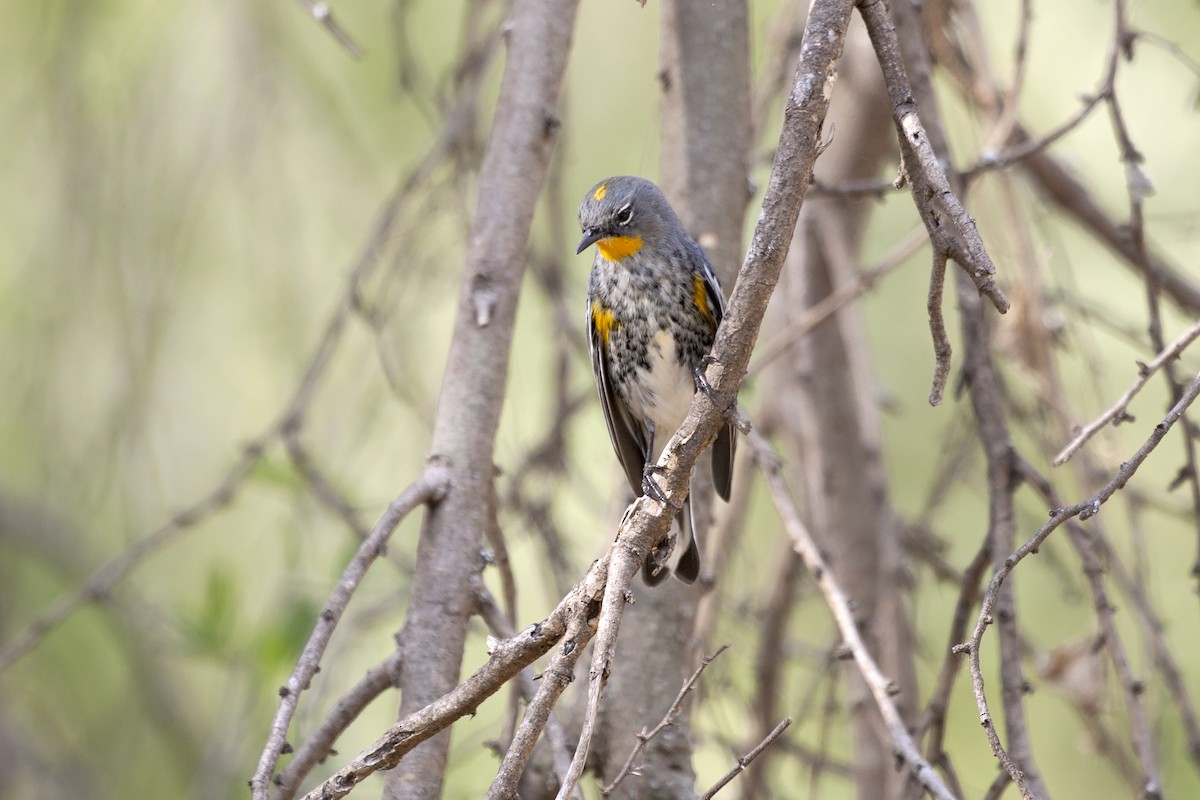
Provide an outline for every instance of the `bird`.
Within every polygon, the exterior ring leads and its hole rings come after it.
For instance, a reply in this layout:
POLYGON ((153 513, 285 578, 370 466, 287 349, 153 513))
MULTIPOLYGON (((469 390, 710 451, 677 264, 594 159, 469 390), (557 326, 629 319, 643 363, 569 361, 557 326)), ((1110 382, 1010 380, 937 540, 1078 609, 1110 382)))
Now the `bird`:
MULTIPOLYGON (((578 210, 582 237, 575 254, 596 245, 587 291, 587 332, 596 385, 612 446, 635 494, 668 501, 652 475, 665 445, 685 419, 697 387, 707 391, 703 371, 726 306, 716 275, 704 249, 691 237, 659 188, 648 179, 615 175, 595 185, 585 195, 578 210)), ((721 427, 710 454, 716 494, 729 501, 737 436, 731 419, 721 427)), ((702 571, 689 495, 679 512, 683 551, 673 572, 683 583, 693 583, 702 571)), ((643 566, 643 580, 652 587, 672 572, 653 548, 643 566)))

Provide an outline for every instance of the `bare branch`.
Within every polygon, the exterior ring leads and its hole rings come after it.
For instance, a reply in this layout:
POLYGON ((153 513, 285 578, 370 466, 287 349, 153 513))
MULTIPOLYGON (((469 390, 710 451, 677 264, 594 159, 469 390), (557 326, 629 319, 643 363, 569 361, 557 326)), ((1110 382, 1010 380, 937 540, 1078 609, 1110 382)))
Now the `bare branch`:
POLYGON ((952 349, 946 330, 942 310, 942 302, 947 256, 944 252, 934 250, 927 303, 927 310, 935 357, 935 369, 928 401, 931 406, 940 406, 950 371, 952 349))
MULTIPOLYGON (((594 615, 576 615, 571 618, 563 645, 550 664, 542 673, 538 690, 529 703, 524 716, 497 774, 486 795, 487 800, 505 800, 516 796, 518 782, 541 733, 551 720, 551 710, 565 689, 574 680, 576 662, 583 653, 587 643, 595 633, 594 615)), ((565 785, 570 769, 569 764, 562 768, 555 764, 565 785)), ((573 789, 565 796, 576 797, 577 793, 573 789)))
MULTIPOLYGON (((1142 770, 1141 795, 1144 800, 1153 800, 1161 797, 1162 786, 1148 722, 1141 698, 1142 684, 1133 677, 1131 667, 1116 625, 1115 610, 1108 597, 1103 578, 1104 568, 1094 547, 1077 523, 1067 522, 1068 534, 1083 564, 1083 572, 1089 583, 1105 647, 1120 678, 1132 729, 1133 742, 1142 770)), ((1048 481, 1027 462, 1018 458, 1016 470, 1033 485, 1046 500, 1056 507, 1060 502, 1048 481)))
POLYGON ((324 27, 353 59, 362 59, 363 51, 354 40, 335 19, 329 4, 323 0, 297 0, 301 6, 305 7, 316 22, 324 27))
POLYGON ((1051 519, 1028 540, 1005 560, 1003 567, 994 574, 985 593, 977 621, 969 641, 954 647, 955 651, 968 653, 974 693, 981 720, 994 754, 1009 773, 1025 798, 1031 796, 1024 774, 1011 759, 1000 741, 989 709, 984 690, 980 653, 982 639, 987 628, 993 621, 992 613, 1005 580, 1019 562, 1031 553, 1035 553, 1048 536, 1065 522, 1076 517, 1085 520, 1095 515, 1103 504, 1127 483, 1200 393, 1200 375, 1198 375, 1180 400, 1131 458, 1122 464, 1116 475, 1097 493, 1083 502, 1067 507, 1052 510, 1051 519))
MULTIPOLYGON (((507 54, 492 129, 480 170, 475 214, 466 237, 466 255, 460 280, 454 331, 443 379, 428 457, 451 470, 453 491, 426 515, 421 531, 407 615, 397 641, 405 653, 398 676, 401 698, 399 718, 410 718, 454 689, 461 673, 469 622, 476 609, 472 584, 485 565, 481 554, 485 531, 491 523, 487 501, 494 496, 494 456, 496 435, 507 390, 516 310, 525 270, 529 233, 560 126, 557 108, 579 0, 516 0, 506 30, 507 54)), ((396 800, 423 798, 441 794, 449 750, 448 734, 428 743, 386 778, 385 794, 396 800)))
POLYGON ((338 583, 322 611, 289 679, 279 691, 281 700, 256 771, 250 782, 253 797, 257 800, 266 800, 273 772, 286 743, 287 731, 299 702, 299 695, 309 687, 339 621, 355 591, 376 559, 384 552, 387 541, 400 522, 412 511, 422 505, 439 501, 450 488, 450 476, 447 470, 435 466, 428 468, 424 474, 390 504, 345 569, 338 583))
POLYGON ((529 626, 511 638, 500 641, 492 647, 489 659, 469 678, 451 691, 393 725, 369 748, 361 752, 348 764, 305 796, 305 800, 328 800, 343 797, 374 772, 392 768, 417 745, 438 733, 463 716, 474 713, 477 707, 525 667, 549 651, 567 632, 573 620, 590 620, 595 616, 597 603, 603 594, 609 571, 609 554, 594 563, 585 576, 543 621, 529 626))
POLYGON ((1138 363, 1138 376, 1133 383, 1112 406, 1093 421, 1082 428, 1054 459, 1054 466, 1060 466, 1070 459, 1072 455, 1100 430, 1110 423, 1115 424, 1131 419, 1127 413, 1128 404, 1140 391, 1154 374, 1166 364, 1177 358, 1186 347, 1200 335, 1200 320, 1198 320, 1165 349, 1146 364, 1138 363))
POLYGON ((601 789, 601 796, 606 797, 612 793, 631 771, 635 762, 647 743, 667 727, 673 724, 682 712, 684 701, 691 691, 704 669, 727 649, 729 645, 723 645, 710 655, 705 657, 700 665, 684 683, 667 713, 657 725, 649 731, 643 729, 636 737, 636 743, 618 774, 612 781, 601 789))
MULTIPOLYGON (((994 281, 995 269, 972 219, 953 190, 950 181, 919 116, 901 54, 900 44, 886 5, 882 0, 866 0, 859 3, 859 10, 866 24, 888 87, 893 116, 900 136, 903 168, 911 188, 914 202, 927 229, 935 254, 931 279, 930 303, 939 298, 941 281, 937 272, 944 274, 945 258, 953 258, 973 282, 980 294, 987 296, 998 312, 1005 313, 1010 304, 994 281)), ((949 349, 940 315, 931 313, 930 324, 937 356, 937 365, 930 395, 931 405, 940 402, 949 366, 949 349)))
MULTIPOLYGON (((641 497, 628 508, 622 521, 617 539, 609 550, 610 560, 593 650, 584 720, 575 752, 565 779, 557 795, 557 800, 567 800, 572 796, 585 768, 592 738, 597 724, 601 694, 609 675, 623 610, 630 597, 629 585, 651 546, 665 534, 670 517, 667 513, 639 525, 635 510, 655 501, 641 497)), ((655 503, 661 510, 664 504, 655 503)))
POLYGON ((932 767, 921 755, 911 737, 901 716, 892 699, 894 684, 885 677, 864 644, 848 600, 833 573, 826 565, 820 551, 803 521, 779 470, 778 460, 768 442, 758 432, 752 432, 748 438, 773 500, 795 549, 818 585, 837 624, 840 633, 873 697, 887 728, 894 754, 907 765, 915 779, 939 800, 953 800, 954 796, 945 785, 932 767))
POLYGON ((701 800, 709 800, 743 771, 792 724, 792 717, 785 717, 757 746, 744 756, 739 758, 736 765, 701 796, 701 800))
POLYGON ((285 800, 294 797, 300 784, 312 769, 330 755, 333 745, 350 724, 359 717, 368 705, 393 686, 394 676, 401 653, 395 650, 387 659, 367 672, 355 685, 340 698, 315 730, 307 736, 285 768, 273 779, 277 789, 274 795, 285 800))

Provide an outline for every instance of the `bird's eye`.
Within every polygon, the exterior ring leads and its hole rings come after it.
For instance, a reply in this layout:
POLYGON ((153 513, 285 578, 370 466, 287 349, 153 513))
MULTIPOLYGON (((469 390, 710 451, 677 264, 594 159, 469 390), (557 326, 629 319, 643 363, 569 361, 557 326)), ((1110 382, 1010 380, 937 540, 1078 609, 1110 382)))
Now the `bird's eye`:
POLYGON ((615 220, 617 224, 623 226, 628 225, 632 220, 633 216, 633 212, 631 205, 627 204, 620 209, 615 216, 615 220))

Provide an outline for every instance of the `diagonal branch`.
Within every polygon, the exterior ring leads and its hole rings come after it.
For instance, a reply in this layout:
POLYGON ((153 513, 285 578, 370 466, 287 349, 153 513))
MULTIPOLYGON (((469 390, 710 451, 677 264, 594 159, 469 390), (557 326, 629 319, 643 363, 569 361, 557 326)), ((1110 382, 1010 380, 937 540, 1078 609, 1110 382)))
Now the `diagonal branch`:
POLYGON ((393 768, 416 746, 450 726, 457 719, 473 713, 483 701, 501 689, 505 683, 538 658, 545 654, 566 635, 574 621, 592 619, 608 578, 610 554, 593 563, 584 577, 545 619, 494 645, 489 658, 472 676, 441 697, 395 723, 369 747, 305 796, 305 800, 333 800, 344 796, 374 772, 393 768))
MULTIPOLYGON (((711 444, 728 411, 734 409, 737 392, 746 373, 766 308, 776 285, 820 148, 821 134, 852 9, 852 0, 817 0, 810 9, 793 86, 784 109, 784 122, 756 229, 714 343, 714 358, 705 375, 712 392, 697 392, 686 419, 666 447, 658 465, 664 468, 660 483, 668 502, 678 508, 688 493, 689 475, 701 452, 711 444)), ((673 511, 670 505, 642 496, 629 507, 618 534, 593 655, 585 722, 568 777, 558 797, 567 798, 583 772, 598 711, 600 695, 611 665, 612 654, 629 580, 651 545, 665 536, 673 511)))
POLYGON ((370 566, 385 550, 387 541, 404 517, 423 504, 437 502, 449 489, 449 472, 436 466, 431 468, 390 504, 345 569, 330 598, 325 605, 288 681, 279 691, 281 700, 256 771, 250 783, 254 800, 265 800, 275 767, 286 743, 287 732, 299 702, 299 695, 308 688, 343 613, 370 566))
POLYGON ((1001 314, 1008 310, 1009 302, 995 282, 995 269, 971 217, 954 191, 947 173, 921 120, 905 68, 896 31, 883 0, 861 0, 858 7, 866 25, 887 85, 893 116, 899 135, 904 176, 910 184, 914 202, 928 232, 934 251, 930 296, 930 323, 938 362, 929 400, 932 405, 940 404, 949 370, 949 343, 945 337, 939 309, 933 309, 934 301, 940 301, 940 290, 946 258, 953 259, 1001 314))
POLYGON ((1200 375, 1198 375, 1178 402, 1161 422, 1156 425, 1150 436, 1128 461, 1124 462, 1113 478, 1097 493, 1090 498, 1074 505, 1052 510, 1050 520, 1005 560, 1003 566, 993 576, 984 595, 977 621, 969 641, 955 646, 955 652, 968 653, 973 689, 981 721, 994 754, 1012 777, 1025 798, 1031 796, 1023 774, 1005 750, 997 734, 985 694, 980 656, 982 640, 987 628, 993 621, 993 612, 1005 581, 1019 562, 1032 553, 1036 553, 1041 544, 1062 524, 1074 518, 1086 520, 1097 514, 1103 504, 1126 485, 1149 455, 1153 451, 1200 393, 1200 375))
POLYGON ((908 766, 916 780, 932 795, 940 800, 951 800, 955 797, 945 785, 934 769, 922 756, 908 731, 904 720, 892 699, 896 685, 884 676, 863 641, 848 600, 832 571, 828 567, 808 529, 802 520, 779 469, 778 460, 770 445, 760 433, 752 432, 748 437, 770 493, 794 547, 823 594, 841 635, 866 683, 886 724, 896 758, 908 766))
POLYGON ((700 665, 684 683, 671 705, 667 713, 655 727, 648 731, 644 729, 636 735, 636 742, 621 769, 613 780, 601 789, 601 797, 608 797, 633 770, 633 766, 648 742, 677 720, 683 709, 684 701, 691 692, 700 676, 707 666, 727 649, 729 645, 723 645, 714 652, 703 659, 700 665))
POLYGON ((1146 384, 1153 375, 1166 364, 1178 357, 1187 346, 1200 335, 1200 319, 1149 362, 1138 364, 1138 377, 1113 405, 1096 419, 1081 429, 1076 436, 1058 453, 1053 462, 1055 466, 1060 466, 1070 459, 1082 446, 1100 430, 1108 424, 1117 424, 1131 419, 1127 412, 1128 404, 1146 384))

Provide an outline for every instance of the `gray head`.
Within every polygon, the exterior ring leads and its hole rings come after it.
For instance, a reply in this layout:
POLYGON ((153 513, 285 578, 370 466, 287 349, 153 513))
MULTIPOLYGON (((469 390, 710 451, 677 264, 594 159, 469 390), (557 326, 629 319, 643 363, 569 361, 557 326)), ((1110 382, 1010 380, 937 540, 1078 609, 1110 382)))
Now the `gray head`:
POLYGON ((586 194, 579 208, 579 218, 583 236, 577 249, 577 254, 597 242, 603 255, 614 260, 636 253, 644 244, 682 230, 682 226, 660 189, 648 180, 631 176, 615 176, 599 183, 586 194))

